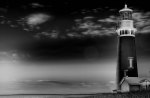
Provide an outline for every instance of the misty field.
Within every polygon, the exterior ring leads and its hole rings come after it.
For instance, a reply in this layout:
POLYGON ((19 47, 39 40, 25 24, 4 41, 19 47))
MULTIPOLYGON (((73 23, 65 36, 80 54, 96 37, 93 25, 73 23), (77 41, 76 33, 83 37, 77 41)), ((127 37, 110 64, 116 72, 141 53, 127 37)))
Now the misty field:
POLYGON ((20 95, 22 94, 18 95, 1 95, 0 98, 150 98, 150 91, 142 91, 144 92, 139 92, 125 93, 106 93, 92 94, 58 94, 54 95, 56 94, 52 95, 39 95, 41 94, 35 95, 28 95, 24 94, 20 95))

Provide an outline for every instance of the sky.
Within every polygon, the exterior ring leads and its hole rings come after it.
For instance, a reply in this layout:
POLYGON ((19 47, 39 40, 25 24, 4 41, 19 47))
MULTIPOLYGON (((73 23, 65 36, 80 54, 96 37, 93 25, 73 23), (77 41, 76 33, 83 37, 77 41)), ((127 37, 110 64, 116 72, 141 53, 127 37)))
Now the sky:
MULTIPOLYGON (((130 0, 114 0, 88 0, 90 1, 84 0, 80 1, 76 0, 23 0, 25 1, 17 0, 1 0, 0 3, 0 72, 0 84, 12 81, 18 81, 30 83, 41 83, 38 85, 44 85, 44 82, 50 84, 45 84, 56 89, 53 93, 66 93, 70 91, 70 93, 109 92, 115 88, 116 73, 117 57, 117 35, 115 31, 118 20, 119 14, 119 10, 123 8, 125 3, 129 6, 128 7, 134 10, 133 17, 135 25, 138 31, 136 33, 136 47, 138 66, 139 77, 150 77, 150 65, 149 67, 150 59, 150 48, 149 44, 150 40, 150 10, 148 1, 139 0, 135 2, 130 0), (67 88, 62 92, 60 90, 64 88, 67 88)), ((36 86, 32 88, 28 88, 36 91, 37 94, 36 86)), ((45 87, 43 88, 50 89, 45 87)))

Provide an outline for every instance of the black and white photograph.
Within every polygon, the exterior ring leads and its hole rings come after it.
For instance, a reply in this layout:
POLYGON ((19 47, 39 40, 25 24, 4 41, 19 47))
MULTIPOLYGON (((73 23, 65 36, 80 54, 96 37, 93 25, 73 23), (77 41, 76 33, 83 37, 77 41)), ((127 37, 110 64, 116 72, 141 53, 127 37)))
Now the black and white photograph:
POLYGON ((131 0, 0 0, 0 98, 150 98, 150 5, 149 1, 139 0, 135 1, 131 0))

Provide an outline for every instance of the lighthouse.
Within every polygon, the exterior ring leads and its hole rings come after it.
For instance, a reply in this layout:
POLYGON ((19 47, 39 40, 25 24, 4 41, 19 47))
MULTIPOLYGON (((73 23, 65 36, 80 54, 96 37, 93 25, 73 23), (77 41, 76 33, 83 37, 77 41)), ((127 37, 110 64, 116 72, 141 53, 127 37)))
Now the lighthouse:
POLYGON ((118 27, 116 31, 118 35, 118 53, 117 70, 117 87, 118 91, 120 89, 120 85, 119 85, 121 81, 124 77, 138 77, 137 61, 136 52, 135 38, 135 34, 137 30, 134 26, 134 22, 132 18, 132 16, 133 10, 128 8, 126 4, 125 7, 119 11, 120 15, 120 18, 118 23, 118 27))

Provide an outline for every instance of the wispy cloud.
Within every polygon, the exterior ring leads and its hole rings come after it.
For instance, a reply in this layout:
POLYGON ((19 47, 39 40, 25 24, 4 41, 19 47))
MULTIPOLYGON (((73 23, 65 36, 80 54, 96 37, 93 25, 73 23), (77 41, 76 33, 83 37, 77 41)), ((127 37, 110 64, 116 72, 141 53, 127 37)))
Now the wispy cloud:
POLYGON ((40 25, 41 25, 47 22, 51 19, 52 19, 52 16, 44 13, 34 13, 27 15, 18 19, 19 20, 16 20, 18 27, 19 25, 23 27, 23 30, 28 31, 33 31, 41 29, 40 25))
POLYGON ((140 33, 150 33, 150 25, 148 26, 143 27, 140 31, 140 33))
POLYGON ((68 35, 67 36, 70 38, 79 38, 84 37, 80 34, 75 32, 70 32, 66 34, 68 35))
MULTIPOLYGON (((54 30, 46 32, 37 33, 35 36, 37 38, 47 37, 48 38, 59 38, 57 37, 63 38, 60 36, 64 35, 66 39, 67 37, 72 38, 80 38, 88 36, 107 36, 116 35, 117 33, 115 32, 117 23, 120 17, 112 14, 102 18, 101 18, 93 16, 87 16, 77 19, 74 20, 75 24, 73 27, 68 30, 67 28, 66 31, 60 31, 61 33, 62 34, 58 33, 58 30, 54 30), (65 33, 62 33, 63 32, 65 33)), ((137 34, 139 33, 143 34, 148 33, 150 32, 150 12, 139 11, 135 11, 133 14, 134 23, 138 30, 139 31, 135 33, 137 34)), ((38 17, 36 16, 34 20, 34 16, 31 16, 28 20, 28 24, 31 25, 37 25, 45 22, 47 21, 42 19, 44 18, 38 17), (33 17, 33 21, 32 19, 33 17)))
POLYGON ((9 61, 10 62, 14 62, 12 63, 17 62, 30 57, 31 56, 27 53, 23 53, 16 50, 10 50, 8 51, 0 51, 0 63, 3 62, 4 62, 4 63, 9 61))
POLYGON ((79 34, 83 36, 89 35, 92 36, 100 36, 107 35, 111 35, 115 33, 114 23, 116 23, 116 17, 112 15, 107 18, 101 19, 99 19, 95 18, 97 17, 87 16, 82 19, 77 19, 75 20, 76 24, 75 30, 81 33, 79 34))
POLYGON ((44 33, 44 31, 36 34, 36 35, 33 36, 38 39, 44 38, 53 39, 58 38, 59 34, 59 31, 57 30, 53 30, 51 31, 46 31, 44 33))
POLYGON ((36 3, 31 3, 31 6, 34 8, 44 7, 45 6, 39 3, 34 2, 36 3))
POLYGON ((138 30, 137 34, 138 33, 150 33, 150 27, 149 29, 150 23, 150 12, 136 11, 137 12, 133 13, 133 19, 135 20, 135 24, 138 30))
POLYGON ((113 15, 112 15, 107 18, 97 20, 100 22, 109 23, 117 23, 117 17, 113 15))
MULTIPOLYGON (((82 19, 79 19, 75 20, 75 21, 77 25, 76 29, 82 33, 79 34, 84 35, 99 36, 108 35, 106 36, 112 35, 117 33, 115 31, 117 23, 119 19, 119 16, 113 15, 109 15, 108 17, 102 18, 101 19, 91 16, 87 16, 82 19)), ((135 11, 133 14, 134 23, 135 25, 138 30, 138 32, 136 32, 136 34, 141 33, 141 34, 145 33, 149 33, 150 31, 150 12, 139 11, 135 11)))
POLYGON ((0 52, 0 60, 8 60, 18 58, 18 54, 16 52, 8 51, 4 51, 0 52))

